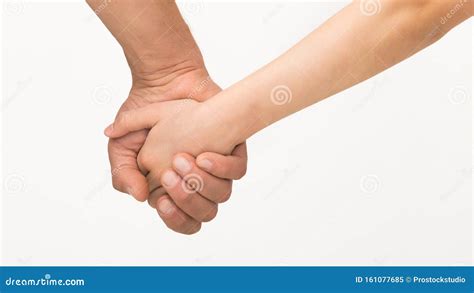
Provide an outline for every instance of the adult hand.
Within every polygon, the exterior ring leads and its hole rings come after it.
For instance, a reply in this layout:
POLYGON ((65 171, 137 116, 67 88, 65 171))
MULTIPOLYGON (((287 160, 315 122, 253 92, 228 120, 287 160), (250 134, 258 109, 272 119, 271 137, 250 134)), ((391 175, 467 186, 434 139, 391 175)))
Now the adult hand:
MULTIPOLYGON (((114 189, 133 195, 139 202, 148 199, 148 203, 155 208, 159 207, 158 213, 168 227, 177 232, 189 234, 199 231, 202 221, 208 221, 215 217, 217 209, 217 204, 229 198, 232 188, 232 180, 239 179, 246 173, 247 155, 245 143, 237 147, 230 155, 226 156, 210 152, 203 153, 198 156, 196 161, 192 156, 184 154, 177 155, 185 160, 176 159, 177 163, 186 161, 193 166, 193 170, 198 170, 206 190, 208 197, 215 200, 208 210, 198 212, 202 214, 208 214, 204 218, 188 215, 175 204, 174 200, 180 197, 183 191, 177 188, 167 190, 158 186, 149 186, 145 176, 141 173, 137 163, 138 154, 147 137, 148 130, 138 130, 119 138, 110 139, 108 148, 110 162, 113 174, 112 178, 114 189)), ((209 77, 206 70, 202 68, 198 68, 179 74, 179 67, 174 71, 165 72, 164 76, 148 80, 135 78, 134 83, 128 98, 117 113, 117 118, 126 111, 143 107, 155 103, 188 97, 202 102, 221 90, 209 77), (166 83, 159 80, 166 80, 166 83)), ((182 176, 180 180, 188 174, 179 171, 179 163, 174 167, 176 172, 182 176)), ((205 197, 198 193, 197 196, 205 197)))
MULTIPOLYGON (((105 6, 103 0, 87 0, 87 2, 107 28, 117 40, 121 46, 131 69, 133 84, 128 98, 122 106, 118 114, 124 111, 141 107, 153 103, 177 99, 189 98, 201 101, 205 100, 220 91, 219 87, 211 80, 205 68, 203 58, 191 33, 174 1, 134 0, 108 1, 105 6)), ((137 155, 146 138, 147 130, 141 130, 118 139, 109 140, 109 156, 112 169, 114 188, 131 194, 140 201, 144 201, 148 197, 149 191, 145 177, 140 173, 137 163, 137 155)), ((213 167, 208 170, 210 175, 214 174, 224 178, 238 178, 232 174, 219 173, 218 168, 238 169, 240 175, 245 172, 246 159, 245 146, 238 157, 233 156, 225 157, 214 154, 209 154, 214 161, 213 167)), ((214 189, 217 195, 230 193, 231 183, 228 179, 226 184, 214 189)), ((213 186, 217 179, 209 176, 206 185, 213 186)), ((158 193, 151 190, 154 195, 153 200, 158 193)), ((154 205, 156 201, 148 200, 154 205)))
MULTIPOLYGON (((241 142, 237 132, 228 130, 239 128, 234 121, 229 121, 204 103, 197 102, 193 100, 186 99, 152 104, 144 107, 123 112, 117 118, 113 128, 105 132, 110 137, 119 137, 141 129, 151 129, 146 140, 138 156, 138 164, 143 173, 148 173, 147 178, 150 189, 155 190, 161 187, 161 194, 168 192, 171 196, 167 198, 159 199, 157 204, 160 215, 172 221, 172 228, 178 229, 184 233, 193 233, 199 230, 200 223, 211 220, 217 214, 217 203, 224 202, 231 193, 219 194, 219 190, 224 190, 227 185, 228 181, 212 177, 201 170, 193 161, 192 155, 197 155, 207 150, 229 155, 237 144, 241 142), (203 179, 214 180, 215 186, 208 186, 203 179), (175 156, 173 155, 185 151, 191 155, 182 154, 175 156), (171 198, 177 206, 171 205, 171 198), (175 214, 172 218, 171 212, 175 214)), ((210 165, 208 159, 199 157, 198 164, 210 165)))

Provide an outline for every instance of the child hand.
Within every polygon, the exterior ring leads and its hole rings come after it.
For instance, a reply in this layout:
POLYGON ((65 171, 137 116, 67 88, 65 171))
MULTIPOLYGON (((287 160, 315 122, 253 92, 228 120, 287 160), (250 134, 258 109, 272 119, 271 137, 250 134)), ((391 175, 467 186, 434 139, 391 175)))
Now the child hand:
MULTIPOLYGON (((151 129, 138 156, 138 164, 143 174, 147 174, 147 179, 151 193, 150 202, 152 206, 158 204, 158 210, 163 219, 168 218, 167 225, 173 230, 185 233, 193 233, 199 230, 200 222, 211 220, 217 211, 217 203, 225 201, 229 194, 218 194, 214 189, 225 190, 224 185, 229 184, 228 180, 217 178, 200 170, 194 161, 194 157, 201 154, 201 158, 210 156, 212 152, 226 155, 231 153, 239 141, 232 136, 234 127, 225 121, 221 115, 213 111, 203 103, 192 100, 177 100, 157 103, 137 109, 126 111, 119 115, 112 126, 106 130, 106 134, 113 139, 141 129, 151 129), (180 153, 186 153, 190 155, 180 154, 180 160, 174 155, 180 153), (214 185, 205 185, 213 178, 214 185), (167 209, 161 210, 160 205, 167 209), (167 215, 172 211, 174 215, 167 215), (222 180, 217 183, 216 179, 222 180)), ((232 173, 231 170, 219 170, 223 172, 232 173)), ((235 177, 244 174, 231 174, 235 177)))

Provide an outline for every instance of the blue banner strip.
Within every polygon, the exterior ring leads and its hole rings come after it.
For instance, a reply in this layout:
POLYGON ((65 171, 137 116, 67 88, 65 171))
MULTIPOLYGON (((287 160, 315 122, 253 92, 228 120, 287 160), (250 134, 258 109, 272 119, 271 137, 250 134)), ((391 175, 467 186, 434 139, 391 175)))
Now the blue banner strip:
POLYGON ((59 290, 93 292, 210 292, 451 292, 474 292, 473 280, 474 267, 0 267, 1 292, 34 291, 50 292, 59 290))

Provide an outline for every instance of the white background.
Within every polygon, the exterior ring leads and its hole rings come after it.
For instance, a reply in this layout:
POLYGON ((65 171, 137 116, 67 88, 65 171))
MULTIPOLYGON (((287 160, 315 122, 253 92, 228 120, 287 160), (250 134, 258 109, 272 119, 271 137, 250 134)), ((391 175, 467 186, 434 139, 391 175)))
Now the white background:
MULTIPOLYGON (((194 236, 183 236, 167 230, 154 210, 111 188, 106 148, 107 140, 102 133, 127 95, 131 82, 128 68, 120 47, 85 2, 53 3, 3 2, 2 25, 2 125, 2 264, 9 265, 472 265, 472 51, 472 19, 457 27, 438 43, 380 75, 271 126, 249 140, 249 166, 247 176, 235 184, 232 199, 220 208, 218 217, 194 236)), ((307 3, 200 3, 180 6, 203 52, 210 74, 223 88, 231 85, 279 55, 345 5, 348 1, 307 3)))

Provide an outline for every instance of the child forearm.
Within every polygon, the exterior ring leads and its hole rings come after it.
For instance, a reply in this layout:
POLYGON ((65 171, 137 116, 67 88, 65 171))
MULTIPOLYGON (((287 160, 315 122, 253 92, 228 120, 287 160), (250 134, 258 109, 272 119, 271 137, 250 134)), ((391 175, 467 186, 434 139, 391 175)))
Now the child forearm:
POLYGON ((266 66, 219 94, 209 101, 209 106, 216 111, 228 113, 229 125, 235 123, 239 125, 232 129, 241 141, 268 125, 323 99, 333 95, 373 76, 405 59, 439 39, 442 35, 458 24, 472 15, 472 5, 470 1, 464 3, 455 15, 443 24, 439 21, 460 1, 388 1, 381 1, 380 11, 374 15, 365 15, 359 2, 354 2, 342 10, 284 54, 266 66))

